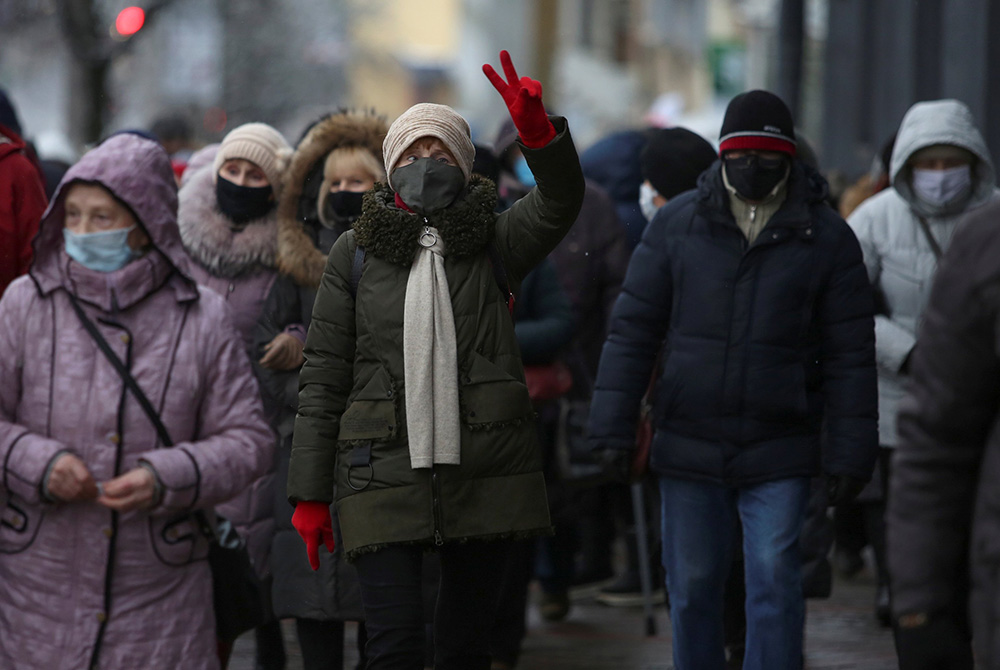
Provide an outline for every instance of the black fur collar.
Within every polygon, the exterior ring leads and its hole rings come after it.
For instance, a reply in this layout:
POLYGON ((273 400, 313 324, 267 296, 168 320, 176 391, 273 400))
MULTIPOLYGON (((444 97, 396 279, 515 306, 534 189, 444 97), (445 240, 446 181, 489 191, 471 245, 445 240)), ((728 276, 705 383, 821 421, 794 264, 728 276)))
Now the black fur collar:
POLYGON ((449 207, 438 213, 428 216, 425 224, 425 217, 397 208, 394 201, 394 193, 386 184, 380 183, 364 195, 362 216, 353 225, 358 244, 364 246, 368 252, 385 261, 404 266, 411 265, 418 246, 419 233, 425 225, 435 226, 445 242, 448 257, 466 257, 480 253, 494 236, 496 219, 494 210, 497 202, 496 186, 490 180, 474 175, 463 195, 449 207))

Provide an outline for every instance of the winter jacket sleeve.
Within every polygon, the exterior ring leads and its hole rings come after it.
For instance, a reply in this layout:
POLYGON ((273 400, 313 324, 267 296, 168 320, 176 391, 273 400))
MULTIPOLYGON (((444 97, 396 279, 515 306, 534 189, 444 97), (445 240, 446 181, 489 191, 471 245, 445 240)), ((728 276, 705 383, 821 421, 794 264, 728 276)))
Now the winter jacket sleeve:
POLYGON ((521 352, 523 362, 527 365, 551 363, 560 350, 569 344, 574 334, 574 321, 570 303, 560 284, 553 265, 550 261, 544 260, 526 278, 515 309, 515 332, 521 352))
POLYGON ((646 228, 640 242, 631 257, 621 292, 612 311, 608 337, 601 356, 588 423, 589 439, 594 449, 608 448, 630 451, 634 448, 641 399, 647 388, 657 354, 662 346, 670 321, 673 289, 667 234, 672 219, 682 208, 694 206, 689 199, 683 203, 676 201, 664 207, 646 228))
POLYGON ((354 300, 350 288, 350 275, 355 247, 353 231, 339 237, 331 250, 314 305, 304 353, 306 359, 299 376, 300 386, 298 412, 295 423, 288 483, 288 494, 290 502, 307 501, 331 502, 333 497, 339 424, 353 383, 353 367, 356 332, 354 300))
POLYGON ((41 489, 50 464, 56 456, 67 450, 66 446, 57 441, 33 432, 16 422, 17 409, 22 393, 21 381, 25 346, 24 341, 29 312, 34 302, 32 298, 36 293, 29 279, 23 277, 10 286, 0 300, 0 388, 0 461, 3 465, 2 489, 33 505, 41 502, 41 489))
POLYGON ((823 446, 823 469, 827 474, 851 476, 865 481, 871 477, 878 451, 877 409, 878 405, 873 316, 874 303, 872 291, 867 279, 861 249, 855 235, 831 210, 828 223, 837 229, 837 248, 833 250, 831 273, 819 296, 819 313, 822 342, 820 362, 825 400, 825 438, 823 446))
POLYGON ((518 143, 536 180, 536 185, 531 191, 498 217, 496 235, 498 249, 503 257, 506 269, 514 285, 519 284, 529 271, 551 252, 574 223, 580 211, 585 186, 579 159, 565 120, 559 117, 550 117, 558 134, 549 144, 535 150, 518 143))
POLYGON ((214 506, 233 497, 269 470, 273 463, 274 436, 265 419, 259 391, 241 338, 230 320, 222 298, 202 290, 199 308, 202 318, 199 329, 189 334, 200 339, 201 368, 204 372, 202 397, 198 413, 198 434, 193 440, 176 444, 173 448, 152 450, 140 455, 139 460, 152 466, 163 485, 163 498, 156 513, 173 513, 214 506))
MULTIPOLYGON (((996 233, 996 207, 989 207, 958 229, 937 273, 911 364, 912 384, 899 414, 900 441, 895 451, 887 517, 888 562, 892 577, 893 604, 896 614, 939 611, 951 607, 964 592, 963 580, 975 494, 997 478, 995 469, 981 476, 980 469, 996 465, 996 459, 985 455, 989 437, 995 430, 1000 392, 1000 360, 996 351, 1000 317, 1000 278, 995 260, 1000 250, 1000 237, 996 233)), ((996 534, 986 542, 973 542, 971 547, 995 546, 996 534)))
MULTIPOLYGON (((280 333, 288 333, 305 342, 305 329, 301 323, 302 317, 301 295, 298 287, 290 277, 280 275, 273 284, 266 299, 254 330, 254 351, 260 351, 280 333)), ((280 371, 259 367, 258 376, 267 394, 284 408, 296 409, 298 392, 297 371, 280 371)))
MULTIPOLYGON (((876 360, 879 367, 898 374, 915 343, 915 334, 892 318, 891 314, 880 313, 875 315, 876 360)), ((856 209, 849 221, 861 247, 866 271, 869 279, 877 295, 881 294, 881 256, 873 235, 873 226, 879 214, 876 210, 876 203, 870 202, 856 209)))

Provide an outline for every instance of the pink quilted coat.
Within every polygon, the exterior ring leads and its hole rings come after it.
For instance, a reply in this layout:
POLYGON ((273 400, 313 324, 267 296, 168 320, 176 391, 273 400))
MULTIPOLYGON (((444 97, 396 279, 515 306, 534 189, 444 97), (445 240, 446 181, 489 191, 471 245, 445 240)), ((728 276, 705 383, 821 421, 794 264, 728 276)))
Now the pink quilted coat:
POLYGON ((160 146, 134 134, 115 135, 86 155, 65 176, 40 225, 31 271, 10 286, 0 302, 0 668, 7 670, 162 669, 211 670, 217 668, 207 544, 186 513, 227 500, 267 470, 272 461, 273 437, 263 417, 256 382, 223 300, 213 292, 199 289, 189 277, 176 223, 177 197, 169 161, 160 146), (92 272, 70 260, 63 251, 62 226, 66 185, 76 180, 99 182, 133 210, 155 247, 115 273, 92 272), (65 450, 80 456, 99 483, 148 461, 165 487, 161 504, 154 509, 117 514, 93 502, 47 503, 41 496, 42 478, 54 457, 65 450), (66 297, 71 290, 158 410, 176 446, 164 449, 147 417, 81 325, 66 297))

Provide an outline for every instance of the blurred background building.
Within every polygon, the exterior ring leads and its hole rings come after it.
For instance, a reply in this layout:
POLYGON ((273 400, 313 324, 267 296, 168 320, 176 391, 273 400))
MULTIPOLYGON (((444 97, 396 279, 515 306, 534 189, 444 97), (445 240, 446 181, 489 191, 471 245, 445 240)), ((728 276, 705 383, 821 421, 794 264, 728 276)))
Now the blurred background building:
POLYGON ((506 111, 480 69, 486 61, 498 66, 498 50, 509 49, 519 70, 541 80, 550 109, 569 117, 581 147, 609 132, 626 127, 685 125, 714 140, 727 102, 735 93, 758 86, 776 90, 794 109, 801 131, 817 147, 823 166, 854 174, 865 170, 881 143, 895 128, 908 106, 918 99, 955 96, 970 104, 994 149, 1000 147, 1000 117, 986 113, 999 102, 1000 0, 31 0, 0 0, 0 84, 16 102, 28 138, 62 135, 79 149, 118 128, 149 128, 155 119, 171 115, 188 120, 199 143, 218 140, 228 129, 249 120, 269 121, 294 141, 311 120, 339 106, 373 107, 392 118, 416 101, 431 100, 452 104, 470 119, 477 136, 489 142, 506 111), (116 25, 129 5, 143 9, 142 21, 116 25))

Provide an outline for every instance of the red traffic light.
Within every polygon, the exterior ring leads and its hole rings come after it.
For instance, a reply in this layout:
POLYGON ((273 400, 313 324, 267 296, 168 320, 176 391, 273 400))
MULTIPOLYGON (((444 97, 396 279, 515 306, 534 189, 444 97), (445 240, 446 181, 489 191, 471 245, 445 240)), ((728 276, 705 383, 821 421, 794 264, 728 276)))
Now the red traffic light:
POLYGON ((135 6, 131 6, 123 9, 119 13, 115 22, 115 28, 120 35, 127 37, 132 35, 139 31, 144 24, 145 18, 145 13, 143 9, 135 6))

